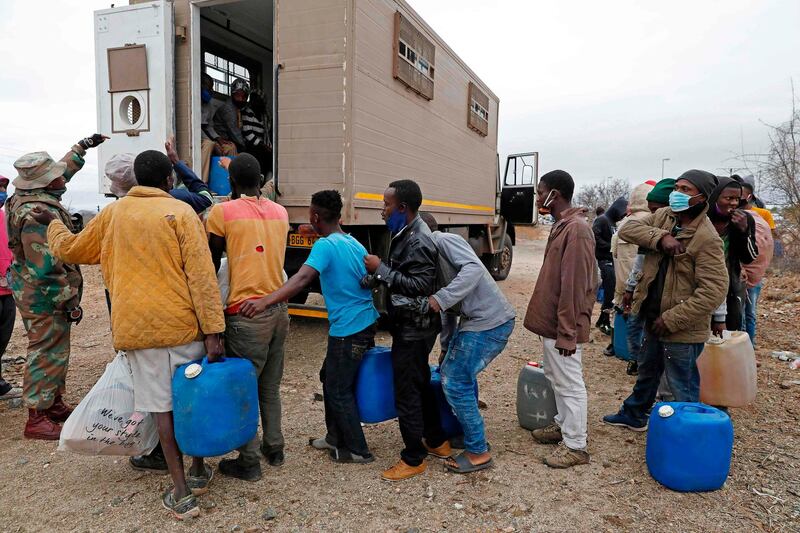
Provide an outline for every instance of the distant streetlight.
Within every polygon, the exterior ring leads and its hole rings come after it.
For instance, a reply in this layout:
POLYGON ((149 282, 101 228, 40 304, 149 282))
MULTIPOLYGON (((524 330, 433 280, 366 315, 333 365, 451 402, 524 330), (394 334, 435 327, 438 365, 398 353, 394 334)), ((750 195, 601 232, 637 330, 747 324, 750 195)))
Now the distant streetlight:
POLYGON ((661 177, 662 181, 664 179, 665 169, 665 163, 666 161, 670 161, 670 158, 663 158, 662 161, 662 168, 661 177))

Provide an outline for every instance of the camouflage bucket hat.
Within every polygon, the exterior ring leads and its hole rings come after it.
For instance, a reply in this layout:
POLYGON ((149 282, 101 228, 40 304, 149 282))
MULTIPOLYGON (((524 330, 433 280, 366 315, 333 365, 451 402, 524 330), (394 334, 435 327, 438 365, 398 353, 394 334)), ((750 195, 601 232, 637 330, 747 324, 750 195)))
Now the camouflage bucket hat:
POLYGON ((63 175, 67 167, 66 163, 60 162, 55 162, 51 156, 45 152, 34 152, 25 155, 17 159, 14 164, 17 171, 18 175, 13 182, 14 187, 21 190, 31 190, 45 188, 54 180, 63 175))

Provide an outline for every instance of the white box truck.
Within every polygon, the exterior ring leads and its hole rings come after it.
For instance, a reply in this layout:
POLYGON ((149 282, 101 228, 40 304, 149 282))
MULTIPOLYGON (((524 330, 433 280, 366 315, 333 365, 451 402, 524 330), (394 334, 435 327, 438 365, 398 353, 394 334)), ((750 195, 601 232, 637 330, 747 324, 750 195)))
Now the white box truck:
POLYGON ((538 153, 509 155, 501 180, 497 141, 499 99, 404 0, 131 0, 130 4, 94 13, 98 129, 112 138, 99 147, 100 191, 108 193, 108 183, 101 171, 112 154, 162 148, 166 136, 176 135, 179 154, 197 169, 201 167, 201 74, 214 78, 214 99, 225 101, 234 78, 244 78, 271 103, 271 144, 277 200, 288 210, 293 231, 287 238, 286 269, 290 275, 302 265, 313 242, 296 234, 297 226, 306 222, 311 194, 321 189, 338 189, 344 200, 342 224, 372 252, 385 255, 390 237, 380 217, 383 192, 390 181, 409 177, 420 183, 425 199, 423 209, 435 215, 443 230, 459 233, 468 240, 496 279, 505 279, 511 268, 516 225, 536 223, 534 196, 538 172, 538 153))

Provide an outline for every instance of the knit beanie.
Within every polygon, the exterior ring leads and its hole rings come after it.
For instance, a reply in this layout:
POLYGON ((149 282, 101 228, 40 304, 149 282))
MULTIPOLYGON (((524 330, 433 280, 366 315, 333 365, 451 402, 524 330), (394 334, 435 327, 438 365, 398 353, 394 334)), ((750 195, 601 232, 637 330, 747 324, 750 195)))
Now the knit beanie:
POLYGON ((699 193, 703 195, 708 199, 710 198, 712 193, 716 187, 718 182, 717 177, 710 173, 702 170, 692 169, 679 176, 676 181, 683 179, 688 181, 694 185, 698 189, 699 193))
POLYGON ((669 195, 674 189, 676 180, 671 178, 666 178, 659 181, 655 186, 648 194, 646 198, 647 202, 653 202, 665 205, 669 205, 669 195))

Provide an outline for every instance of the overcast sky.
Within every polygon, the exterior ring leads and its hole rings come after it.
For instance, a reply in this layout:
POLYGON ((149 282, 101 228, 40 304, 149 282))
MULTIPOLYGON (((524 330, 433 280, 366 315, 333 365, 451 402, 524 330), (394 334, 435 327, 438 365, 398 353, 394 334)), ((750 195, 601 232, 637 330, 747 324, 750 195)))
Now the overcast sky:
MULTIPOLYGON (((676 0, 661 2, 639 0, 535 2, 527 0, 410 0, 411 4, 492 89, 500 98, 500 157, 510 152, 537 151, 541 153, 541 172, 560 167, 572 173, 579 185, 612 176, 637 182, 660 177, 662 158, 667 158, 666 175, 676 175, 689 168, 703 168, 719 174, 738 163, 729 159, 739 151, 760 152, 766 147, 766 130, 761 121, 774 123, 789 119, 792 77, 800 88, 800 0, 676 0)), ((14 178, 13 160, 27 151, 46 150, 59 159, 72 143, 96 129, 92 10, 109 7, 109 1, 62 0, 44 3, 27 0, 1 0, 0 15, 0 174, 14 178)), ((98 204, 96 161, 90 155, 85 169, 76 177, 65 201, 75 207, 92 207, 98 204)))

